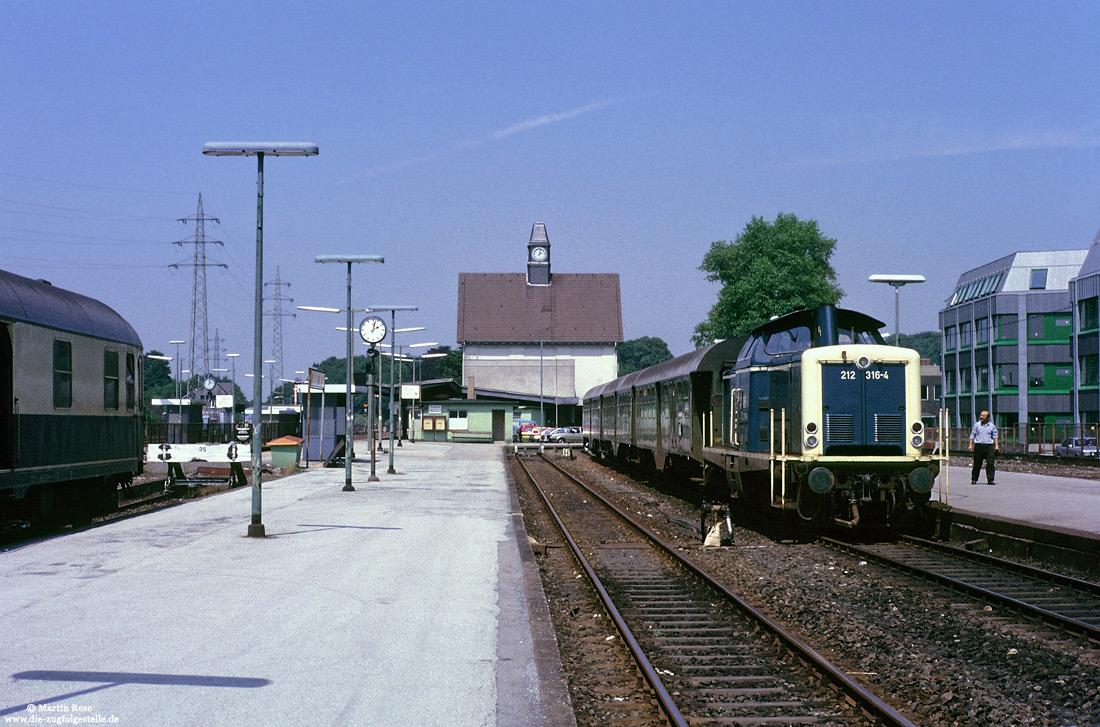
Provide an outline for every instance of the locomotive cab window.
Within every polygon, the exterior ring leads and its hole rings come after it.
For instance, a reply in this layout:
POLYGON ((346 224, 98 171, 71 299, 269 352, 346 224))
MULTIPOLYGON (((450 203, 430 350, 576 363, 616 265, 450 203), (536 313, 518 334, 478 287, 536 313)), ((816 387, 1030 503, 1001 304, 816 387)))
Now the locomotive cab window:
POLYGON ((108 349, 104 351, 104 409, 115 410, 119 409, 119 355, 118 351, 108 349))
POLYGON ((53 352, 53 404, 55 408, 72 408, 72 342, 54 339, 53 352))
POLYGON ((809 349, 811 345, 810 329, 804 325, 768 334, 765 344, 765 352, 772 355, 795 352, 809 349))

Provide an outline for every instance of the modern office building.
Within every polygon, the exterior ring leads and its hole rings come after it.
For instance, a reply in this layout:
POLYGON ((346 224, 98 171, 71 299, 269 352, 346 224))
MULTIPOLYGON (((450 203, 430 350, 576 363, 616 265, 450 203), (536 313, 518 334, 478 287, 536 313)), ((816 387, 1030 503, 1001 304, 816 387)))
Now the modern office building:
MULTIPOLYGON (((989 410, 999 427, 1013 427, 1022 425, 1080 422, 1077 405, 1077 349, 1074 296, 1091 291, 1092 316, 1090 326, 1093 355, 1100 351, 1100 334, 1096 319, 1097 289, 1100 285, 1100 257, 1096 257, 1096 274, 1083 277, 1088 250, 1018 252, 963 273, 939 318, 942 341, 943 400, 952 426, 969 427, 981 410, 989 410)), ((1091 358, 1092 402, 1096 402, 1096 357, 1091 358)))

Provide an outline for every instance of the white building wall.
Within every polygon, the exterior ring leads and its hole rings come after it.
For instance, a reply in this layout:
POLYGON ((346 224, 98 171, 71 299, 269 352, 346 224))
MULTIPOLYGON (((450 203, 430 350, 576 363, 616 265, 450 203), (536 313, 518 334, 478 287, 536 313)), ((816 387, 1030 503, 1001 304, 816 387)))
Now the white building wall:
POLYGON ((540 380, 542 395, 580 398, 591 388, 615 378, 617 374, 617 359, 614 344, 577 346, 558 344, 544 344, 541 353, 538 344, 489 345, 465 344, 463 351, 463 385, 473 376, 476 388, 481 388, 533 395, 540 395, 540 380))

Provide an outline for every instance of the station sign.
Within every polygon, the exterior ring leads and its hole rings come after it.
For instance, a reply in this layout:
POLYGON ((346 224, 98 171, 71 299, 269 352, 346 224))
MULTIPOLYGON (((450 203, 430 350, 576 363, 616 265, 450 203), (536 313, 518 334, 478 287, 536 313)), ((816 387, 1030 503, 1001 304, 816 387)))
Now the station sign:
POLYGON ((195 443, 173 444, 167 443, 149 444, 146 461, 155 461, 182 463, 193 462, 203 462, 228 463, 251 461, 251 444, 234 443, 195 443))
POLYGON ((419 400, 421 387, 416 384, 403 384, 401 387, 401 398, 404 400, 419 400))

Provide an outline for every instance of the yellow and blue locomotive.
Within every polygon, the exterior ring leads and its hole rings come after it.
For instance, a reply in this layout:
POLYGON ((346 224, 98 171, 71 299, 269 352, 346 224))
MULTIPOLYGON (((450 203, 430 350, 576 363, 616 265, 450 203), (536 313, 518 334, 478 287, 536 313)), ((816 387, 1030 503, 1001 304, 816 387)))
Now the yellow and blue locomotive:
POLYGON ((734 363, 723 375, 726 424, 722 445, 704 453, 704 459, 725 470, 731 491, 748 502, 798 514, 803 520, 838 523, 850 526, 923 520, 941 461, 925 452, 925 433, 921 418, 919 353, 910 349, 885 345, 880 334, 881 322, 855 311, 823 306, 813 310, 798 310, 756 327, 734 363))
POLYGON ((920 402, 920 358, 914 350, 885 345, 879 333, 883 323, 856 311, 824 306, 795 311, 757 326, 747 338, 725 340, 596 387, 584 395, 584 438, 591 452, 641 464, 674 479, 698 479, 710 494, 732 495, 741 505, 797 516, 800 520, 854 526, 924 520, 941 460, 926 453, 920 402))

